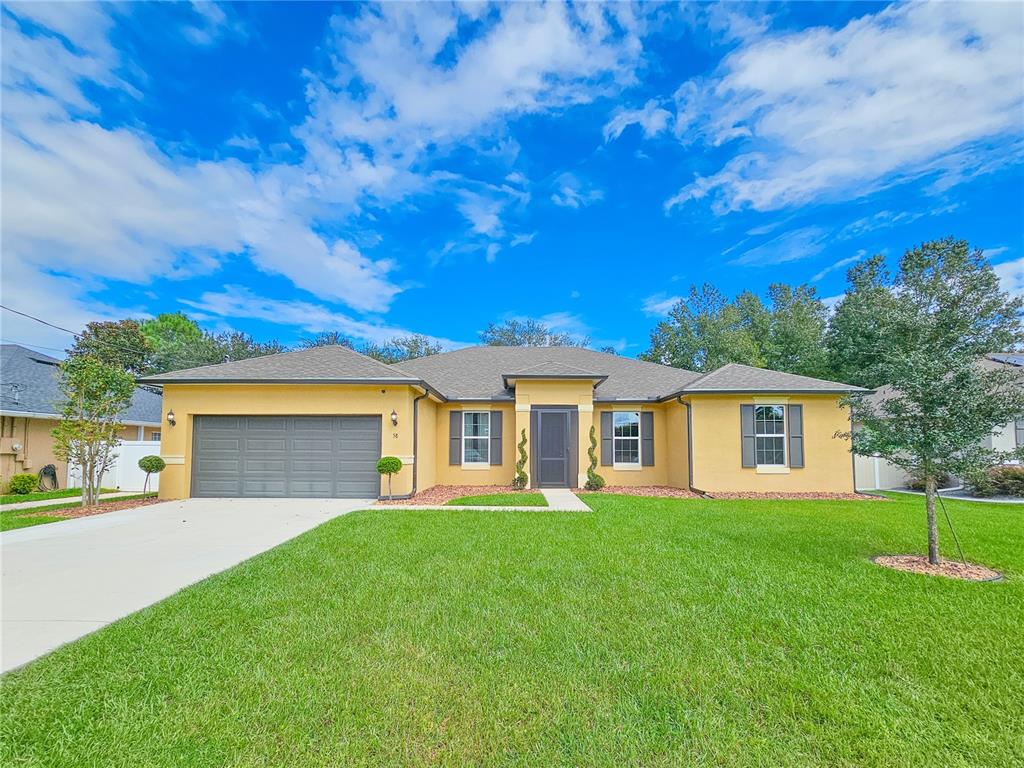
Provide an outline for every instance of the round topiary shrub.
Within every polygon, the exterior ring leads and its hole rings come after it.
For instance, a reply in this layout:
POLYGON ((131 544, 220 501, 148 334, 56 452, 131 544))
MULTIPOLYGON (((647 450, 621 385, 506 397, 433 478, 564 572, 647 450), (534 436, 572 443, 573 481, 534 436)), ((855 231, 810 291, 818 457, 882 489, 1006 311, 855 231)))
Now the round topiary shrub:
POLYGON ((36 490, 38 483, 38 478, 35 474, 29 473, 20 473, 12 476, 9 482, 9 492, 12 494, 22 495, 31 493, 36 490))
POLYGON ((148 455, 139 459, 138 464, 139 468, 146 472, 146 478, 144 484, 143 493, 147 493, 148 484, 151 474, 162 472, 166 466, 165 461, 160 457, 156 455, 148 455))
POLYGON ((388 476, 388 499, 391 500, 392 496, 392 475, 401 471, 402 463, 399 458, 392 456, 385 456, 378 460, 376 467, 379 474, 388 476))

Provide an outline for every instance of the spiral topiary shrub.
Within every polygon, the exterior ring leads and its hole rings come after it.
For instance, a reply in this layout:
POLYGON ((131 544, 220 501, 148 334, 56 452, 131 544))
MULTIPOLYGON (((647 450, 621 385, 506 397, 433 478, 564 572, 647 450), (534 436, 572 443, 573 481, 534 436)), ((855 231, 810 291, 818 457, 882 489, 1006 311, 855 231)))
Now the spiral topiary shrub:
POLYGON ((401 471, 402 463, 399 458, 392 456, 384 456, 377 462, 376 469, 382 475, 386 475, 388 479, 388 499, 392 500, 392 476, 401 471))
POLYGON ((527 438, 525 428, 521 433, 521 439, 518 445, 519 460, 517 462, 515 468, 515 474, 512 483, 512 487, 518 490, 522 490, 526 488, 528 484, 528 476, 525 471, 525 467, 528 459, 528 455, 525 449, 527 438))
POLYGON ((592 425, 589 432, 590 442, 590 447, 588 450, 588 455, 590 462, 587 471, 587 480, 585 484, 585 489, 589 491, 596 491, 600 490, 605 486, 606 482, 602 476, 595 471, 598 464, 596 453, 597 443, 595 427, 592 425))

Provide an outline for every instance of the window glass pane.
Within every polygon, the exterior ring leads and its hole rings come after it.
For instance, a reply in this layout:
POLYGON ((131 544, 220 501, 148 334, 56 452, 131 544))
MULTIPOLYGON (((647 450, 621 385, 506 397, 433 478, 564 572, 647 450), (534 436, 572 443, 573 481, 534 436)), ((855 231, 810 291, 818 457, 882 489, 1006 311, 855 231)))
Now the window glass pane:
POLYGON ((783 406, 757 406, 755 412, 755 433, 759 435, 779 435, 784 434, 784 411, 783 406))
POLYGON ((640 417, 638 412, 614 412, 613 417, 613 433, 615 437, 638 437, 640 417))
POLYGON ((614 455, 613 459, 615 463, 634 464, 639 462, 639 439, 635 438, 616 438, 614 441, 614 455))
POLYGON ((489 441, 485 438, 466 438, 464 441, 464 454, 463 461, 466 463, 489 463, 489 454, 488 449, 489 441))
POLYGON ((756 463, 760 465, 784 465, 785 461, 784 441, 784 437, 780 436, 775 436, 763 437, 759 436, 755 438, 756 456, 756 463))
POLYGON ((467 437, 485 437, 489 436, 489 413, 464 413, 464 435, 467 437))

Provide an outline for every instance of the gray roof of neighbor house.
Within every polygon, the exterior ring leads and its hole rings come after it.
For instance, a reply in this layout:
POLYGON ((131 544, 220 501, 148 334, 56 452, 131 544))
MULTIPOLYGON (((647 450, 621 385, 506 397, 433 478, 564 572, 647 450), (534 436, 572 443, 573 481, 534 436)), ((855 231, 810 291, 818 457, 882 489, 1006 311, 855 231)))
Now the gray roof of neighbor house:
POLYGON ((794 374, 759 368, 736 363, 730 363, 702 376, 684 387, 682 391, 672 394, 709 393, 747 393, 758 392, 823 393, 869 392, 869 390, 851 385, 794 374))
MULTIPOLYGON (((0 348, 0 410, 9 415, 20 413, 58 416, 63 398, 59 386, 59 360, 15 344, 2 344, 0 348)), ((129 408, 120 415, 124 421, 129 423, 160 424, 162 419, 162 399, 160 395, 142 388, 137 388, 129 408)))
POLYGON ((690 393, 733 392, 763 392, 840 393, 863 390, 844 384, 732 364, 705 375, 686 370, 577 347, 521 347, 473 346, 390 365, 379 362, 346 347, 327 346, 160 374, 140 380, 146 383, 385 383, 418 385, 447 400, 515 400, 510 384, 516 379, 589 379, 595 381, 595 401, 658 401, 690 393))
POLYGON ((281 353, 159 374, 141 379, 144 383, 176 383, 283 382, 315 382, 332 383, 359 382, 416 383, 416 378, 344 346, 332 345, 281 353))
MULTIPOLYGON (((977 367, 985 372, 996 371, 1009 371, 1020 384, 1024 387, 1024 365, 1013 360, 1015 357, 1024 359, 1024 355, 1013 353, 999 353, 986 355, 977 362, 977 367)), ((889 385, 884 385, 879 387, 865 398, 868 403, 878 406, 887 401, 899 396, 900 391, 889 385)))
POLYGON ((1024 367, 1024 353, 1011 352, 1013 353, 994 353, 986 356, 991 360, 1019 367, 1024 367))

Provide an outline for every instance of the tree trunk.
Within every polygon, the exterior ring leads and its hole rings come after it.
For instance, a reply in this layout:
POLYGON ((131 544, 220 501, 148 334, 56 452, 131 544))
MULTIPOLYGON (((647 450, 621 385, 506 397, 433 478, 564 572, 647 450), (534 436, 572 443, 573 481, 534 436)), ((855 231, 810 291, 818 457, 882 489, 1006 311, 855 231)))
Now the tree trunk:
POLYGON ((935 508, 936 494, 936 481, 933 475, 927 475, 925 482, 925 486, 928 532, 928 559, 930 564, 935 565, 940 564, 939 543, 939 538, 935 508))
POLYGON ((389 474, 388 475, 389 494, 388 492, 389 501, 392 500, 392 476, 393 475, 389 474))

